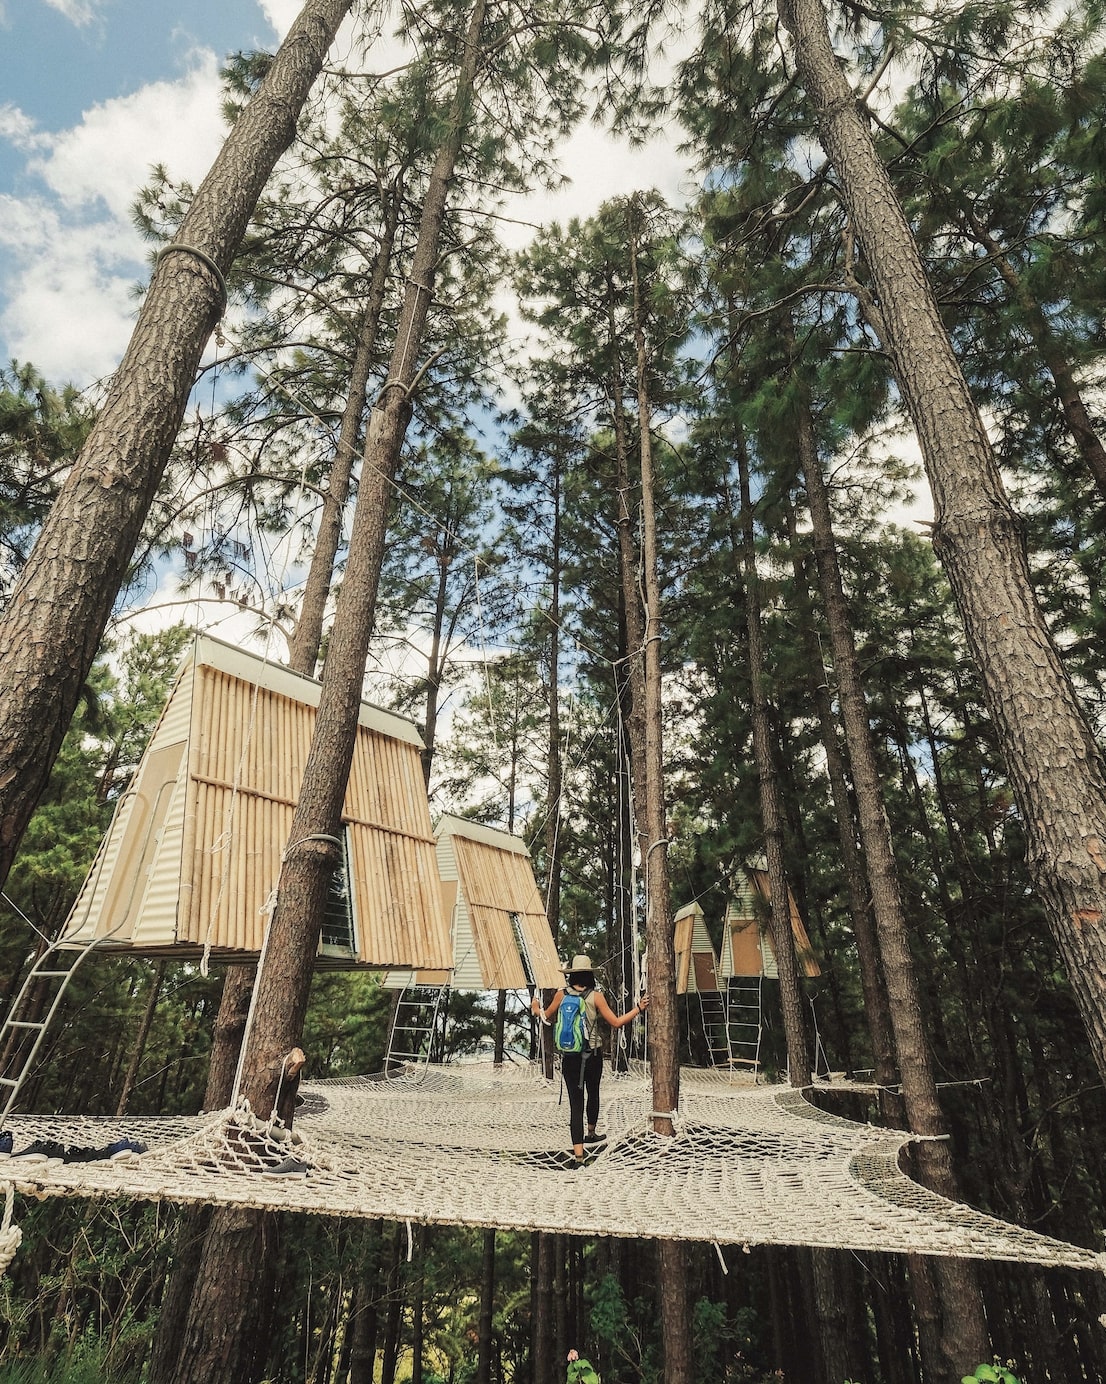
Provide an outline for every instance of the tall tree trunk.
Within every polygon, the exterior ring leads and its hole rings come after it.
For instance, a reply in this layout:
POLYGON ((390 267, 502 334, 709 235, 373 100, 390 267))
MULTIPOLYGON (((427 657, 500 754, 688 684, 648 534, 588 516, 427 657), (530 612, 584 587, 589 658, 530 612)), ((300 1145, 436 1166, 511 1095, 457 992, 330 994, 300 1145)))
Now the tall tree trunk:
POLYGON ((410 1384, 424 1384, 423 1362, 425 1338, 424 1315, 426 1252, 426 1241, 430 1227, 416 1227, 413 1233, 415 1238, 411 1299, 412 1341, 410 1384))
MULTIPOLYGON (((651 418, 644 302, 638 262, 640 229, 637 199, 631 199, 627 224, 632 285, 641 504, 641 597, 635 582, 626 592, 627 606, 642 598, 641 647, 630 646, 630 670, 642 711, 643 813, 637 824, 646 893, 646 939, 649 960, 651 1067, 654 1112, 677 1111, 679 1098, 679 1040, 675 985, 675 960, 667 856, 668 842, 663 764, 661 649, 662 638, 651 418)), ((654 1119, 656 1133, 674 1133, 670 1120, 654 1119)), ((678 1353, 690 1363, 690 1345, 681 1343, 678 1353)), ((666 1375, 672 1369, 666 1340, 666 1375)), ((672 1375, 667 1384, 677 1384, 682 1376, 672 1375)), ((689 1331, 685 1295, 683 1317, 689 1331)), ((682 1280, 679 1291, 686 1294, 682 1280)))
POLYGON ((477 1367, 475 1384, 492 1384, 492 1361, 495 1290, 495 1264, 496 1232, 494 1226, 484 1229, 481 1268, 480 1301, 477 1332, 477 1367))
POLYGON ((880 1089, 881 1108, 890 1123, 897 1123, 901 1103, 888 1095, 897 1075, 890 1005, 883 976, 874 922, 870 911, 865 865, 859 846, 850 796, 848 774, 826 680, 822 673, 822 655, 810 635, 813 628, 806 565, 801 555, 793 505, 787 505, 788 534, 801 607, 807 617, 800 620, 809 657, 816 670, 813 691, 837 829, 842 871, 845 881, 849 916, 857 949, 864 1005, 875 1065, 874 1078, 880 1089))
POLYGON ((402 1269, 402 1228, 397 1222, 394 1227, 387 1283, 387 1309, 382 1354, 381 1384, 395 1384, 395 1380, 400 1348, 400 1340, 404 1294, 404 1277, 402 1269))
POLYGON ((255 963, 228 965, 212 1035, 212 1044, 203 1109, 209 1111, 224 1109, 231 1103, 237 1066, 256 972, 255 963))
MULTIPOLYGON (((183 1209, 176 1234, 174 1253, 154 1334, 147 1384, 167 1384, 175 1378, 193 1298, 193 1287, 201 1266, 206 1238, 214 1214, 213 1207, 189 1206, 183 1209)), ((202 1108, 206 1111, 222 1110, 230 1106, 242 1036, 244 1032, 255 971, 254 965, 232 965, 227 969, 212 1038, 212 1047, 207 1081, 202 1108)))
POLYGON ((289 667, 307 676, 313 676, 321 645, 325 610, 332 586, 335 562, 340 543, 353 469, 359 452, 369 376, 375 362, 380 319, 403 198, 403 181, 401 176, 387 196, 380 244, 375 258, 350 375, 333 462, 330 469, 320 520, 296 625, 289 646, 289 667))
MULTIPOLYGON (((958 1188, 947 1141, 947 1130, 939 1103, 900 892, 898 876, 846 600, 838 564, 829 503, 808 402, 800 389, 795 419, 798 450, 807 493, 815 557, 834 657, 835 673, 857 800, 858 816, 902 1082, 903 1098, 910 1130, 929 1137, 914 1148, 920 1180, 942 1195, 956 1200, 958 1188)), ((949 1379, 989 1357, 989 1347, 980 1293, 973 1265, 965 1260, 939 1259, 932 1270, 941 1294, 945 1376, 949 1379)))
MULTIPOLYGON (((652 1097, 655 1132, 671 1136, 675 1131, 667 1112, 676 1113, 679 1099, 679 1039, 675 984, 675 960, 667 855, 668 843, 664 785, 660 650, 662 638, 648 360, 643 292, 639 272, 639 239, 642 229, 638 199, 629 200, 626 221, 632 285, 641 513, 640 596, 635 574, 622 567, 627 613, 642 600, 640 647, 630 643, 629 666, 634 702, 642 708, 638 728, 641 739, 640 761, 644 774, 637 831, 646 891, 646 938, 649 970, 652 1097)), ((658 1241, 657 1261, 666 1384, 692 1384, 691 1324, 683 1243, 674 1241, 658 1241)), ((628 510, 625 527, 629 537, 628 510)))
POLYGON ((258 90, 238 118, 152 278, 127 349, 92 431, 61 489, 0 622, 0 886, 5 881, 21 836, 42 792, 98 648, 103 631, 178 432, 201 353, 221 311, 221 275, 227 273, 269 173, 294 136, 298 115, 351 0, 307 0, 258 90))
MULTIPOLYGON (((431 629, 431 646, 427 658, 427 672, 424 708, 424 748, 422 754, 424 782, 429 788, 436 737, 438 710, 444 663, 442 652, 450 567, 457 550, 448 536, 443 541, 442 550, 437 554, 438 575, 431 629)), ((514 791, 509 795, 512 817, 514 808, 514 791)))
MULTIPOLYGON (((362 474, 344 580, 331 634, 314 734, 304 771, 270 932, 266 965, 258 979, 252 1031, 244 1061, 243 1089, 255 1111, 266 1113, 274 1108, 285 1055, 300 1039, 322 911, 337 853, 335 844, 356 735, 362 677, 373 623, 391 487, 411 410, 408 394, 416 379, 418 353, 428 311, 448 193, 462 143, 479 57, 486 0, 477 0, 469 19, 456 91, 447 127, 427 187, 416 246, 386 384, 369 420, 362 474)), ((289 1120, 295 1092, 284 1082, 280 1114, 289 1120)))
POLYGON ((545 910, 555 947, 560 947, 560 907, 562 856, 560 832, 563 779, 559 694, 559 676, 561 564, 561 459, 556 450, 553 457, 552 491, 553 519, 548 577, 550 586, 548 663, 548 732, 546 748, 546 794, 547 804, 544 832, 546 875, 545 910))
POLYGON ((531 1237, 532 1303, 531 1326, 531 1384, 559 1384, 554 1356, 555 1341, 553 1295, 555 1248, 555 1235, 536 1231, 531 1237))
POLYGON ((760 585, 756 568, 755 539, 748 460, 743 438, 739 435, 735 438, 738 463, 751 710, 754 746, 771 895, 771 930, 778 971, 791 1086, 809 1087, 812 1077, 810 1051, 805 1027, 783 857, 782 813, 769 724, 759 593, 760 585))
MULTIPOLYGON (((355 1289, 350 1323, 347 1329, 350 1334, 348 1384, 372 1384, 375 1372, 379 1310, 375 1281, 364 1280, 355 1289)), ((339 1384, 347 1384, 347 1380, 341 1380, 339 1384)))
POLYGON ((582 1324, 574 1321, 570 1324, 570 1290, 568 1261, 569 1249, 568 1237, 563 1232, 554 1235, 553 1306, 554 1332, 554 1359, 558 1362, 566 1360, 568 1351, 578 1344, 577 1332, 582 1324))
POLYGON ((271 1314, 275 1276, 277 1217, 251 1208, 221 1207, 213 1212, 198 1272, 193 1282, 187 1323, 177 1360, 170 1364, 170 1378, 177 1384, 252 1384, 268 1339, 267 1325, 271 1314))
MULTIPOLYGON (((305 766, 279 886, 278 902, 270 924, 266 962, 257 977, 253 1024, 243 1058, 242 1091, 259 1115, 275 1111, 290 1125, 297 1081, 284 1080, 285 1059, 302 1034, 319 931, 332 870, 336 863, 342 804, 356 737, 363 670, 373 623, 391 487, 411 409, 409 393, 416 380, 418 355, 429 306, 448 194, 463 139, 479 57, 486 0, 477 0, 469 18, 452 109, 427 185, 417 241, 385 388, 370 418, 346 571, 325 666, 315 731, 305 766)), ((209 1353, 209 1342, 219 1339, 206 1324, 194 1323, 195 1308, 189 1322, 190 1345, 176 1384, 233 1384, 225 1373, 224 1353, 209 1353)), ((228 1254, 242 1254, 243 1229, 237 1213, 219 1209, 212 1218, 197 1282, 222 1281, 221 1266, 228 1254)), ((222 1297, 220 1332, 229 1333, 231 1322, 248 1332, 248 1298, 222 1297)), ((265 1216, 252 1212, 256 1242, 264 1235, 265 1216)))
POLYGON ((989 440, 955 357, 911 233, 833 49, 821 0, 778 0, 781 19, 793 37, 800 76, 816 109, 822 143, 840 178, 845 200, 865 253, 876 296, 865 307, 889 352, 919 439, 935 505, 934 548, 944 564, 983 683, 986 698, 1027 835, 1029 865, 1041 895, 1087 1029, 1100 1075, 1106 1076, 1106 777, 1100 752, 1035 598, 1017 521, 1005 493, 989 440))

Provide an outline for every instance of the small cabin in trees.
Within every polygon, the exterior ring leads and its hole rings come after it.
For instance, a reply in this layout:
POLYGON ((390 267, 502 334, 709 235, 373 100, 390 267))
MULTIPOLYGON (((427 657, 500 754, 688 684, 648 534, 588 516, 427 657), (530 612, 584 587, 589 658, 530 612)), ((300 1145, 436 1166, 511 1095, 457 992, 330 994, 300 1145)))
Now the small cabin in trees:
MULTIPOLYGON (((758 1073, 763 1062, 762 1041, 764 1032, 763 979, 779 977, 768 919, 770 892, 767 869, 753 867, 742 871, 733 885, 724 920, 722 952, 717 963, 701 908, 695 902, 680 909, 674 916, 677 993, 687 996, 688 1044, 692 1057, 731 1072, 758 1073)), ((821 973, 793 897, 788 895, 792 933, 800 970, 810 978, 821 973)))
MULTIPOLYGON (((734 977, 757 977, 778 978, 778 967, 768 919, 768 908, 771 897, 767 868, 751 867, 742 871, 733 882, 724 920, 720 972, 723 979, 734 977)), ((792 934, 799 970, 810 979, 820 975, 820 968, 793 896, 788 889, 788 903, 792 934)))
POLYGON ((673 916, 676 981, 677 994, 713 993, 719 990, 718 964, 714 947, 708 932, 703 911, 699 904, 694 902, 679 909, 673 916))
MULTIPOLYGON (((224 642, 201 635, 190 647, 142 760, 64 927, 64 944, 78 946, 99 937, 105 948, 146 955, 199 956, 206 948, 221 961, 257 959, 314 729, 321 688, 318 682, 224 642)), ((421 765, 422 738, 411 721, 363 702, 342 816, 343 862, 335 872, 319 953, 320 965, 447 968, 453 963, 447 917, 443 908, 433 834, 421 765)))
POLYGON ((516 990, 531 986, 554 988, 563 984, 563 974, 526 844, 511 833, 452 815, 444 815, 436 830, 438 865, 446 914, 452 921, 452 974, 409 970, 390 971, 386 984, 393 986, 450 984, 454 989, 473 991, 516 990))

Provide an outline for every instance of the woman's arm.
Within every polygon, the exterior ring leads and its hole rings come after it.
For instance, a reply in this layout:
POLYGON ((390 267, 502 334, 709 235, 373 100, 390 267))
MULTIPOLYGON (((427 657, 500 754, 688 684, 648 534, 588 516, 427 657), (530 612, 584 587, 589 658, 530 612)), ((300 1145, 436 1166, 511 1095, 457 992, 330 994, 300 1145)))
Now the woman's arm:
POLYGON ((558 1009, 564 996, 564 988, 556 992, 548 1008, 542 1010, 538 996, 534 994, 531 1004, 531 1012, 536 1016, 541 1014, 546 1021, 551 1021, 558 1009))
POLYGON ((597 1013, 613 1028, 620 1028, 631 1022, 648 1007, 649 1000, 647 994, 643 994, 637 1005, 620 1016, 615 1015, 602 993, 597 990, 594 995, 597 1013))

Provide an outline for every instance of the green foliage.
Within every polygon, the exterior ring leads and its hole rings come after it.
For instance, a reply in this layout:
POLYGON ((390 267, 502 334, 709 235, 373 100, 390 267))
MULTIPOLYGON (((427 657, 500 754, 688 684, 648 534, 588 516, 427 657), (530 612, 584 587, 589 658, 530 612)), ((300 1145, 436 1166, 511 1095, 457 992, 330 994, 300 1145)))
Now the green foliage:
POLYGON ((8 367, 0 367, 0 603, 6 598, 71 462, 76 458, 94 419, 94 409, 72 385, 56 390, 29 364, 12 361, 8 367))
POLYGON ((55 1360, 29 1360, 14 1362, 0 1367, 0 1384, 129 1384, 139 1378, 136 1370, 123 1375, 107 1368, 93 1347, 93 1354, 81 1353, 55 1360))
POLYGON ((980 1364, 972 1374, 963 1376, 960 1384, 976 1384, 980 1381, 984 1381, 988 1384, 1020 1384, 1010 1367, 1013 1362, 1008 1361, 1004 1366, 996 1357, 993 1364, 980 1364))
POLYGON ((590 1362, 577 1356, 576 1351, 571 1351, 569 1357, 566 1378, 566 1384, 600 1384, 599 1376, 590 1362))

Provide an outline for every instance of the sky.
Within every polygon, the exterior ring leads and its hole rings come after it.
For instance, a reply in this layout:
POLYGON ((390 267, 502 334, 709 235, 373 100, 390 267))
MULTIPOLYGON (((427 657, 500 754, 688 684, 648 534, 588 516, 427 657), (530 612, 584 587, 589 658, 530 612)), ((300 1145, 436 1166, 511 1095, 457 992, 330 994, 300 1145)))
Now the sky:
MULTIPOLYGON (((299 0, 190 0, 187 5, 169 5, 163 0, 0 0, 0 361, 29 361, 53 384, 86 387, 110 374, 123 354, 135 317, 134 287, 148 278, 147 248, 130 222, 130 208, 154 164, 165 164, 174 179, 201 180, 223 139, 218 72, 225 55, 240 49, 275 48, 300 7, 299 0)), ((605 198, 655 185, 674 201, 688 188, 684 168, 672 142, 663 140, 641 150, 626 150, 589 127, 565 146, 563 162, 573 184, 553 197, 538 197, 517 208, 519 219, 541 222, 592 213, 605 198)), ((348 56, 348 41, 340 34, 335 48, 348 56)))

